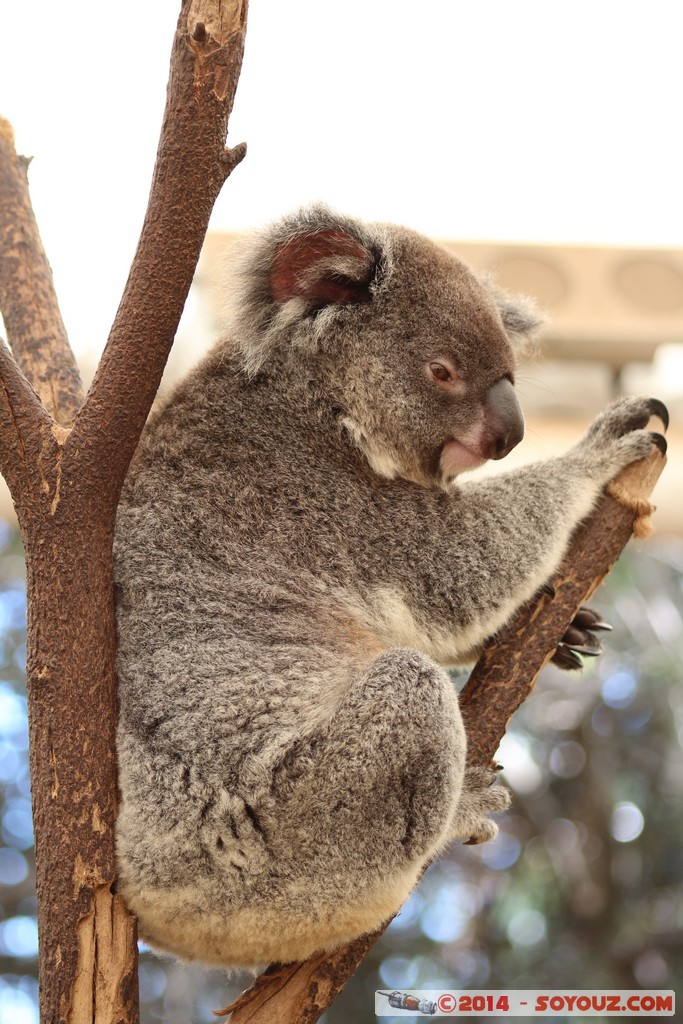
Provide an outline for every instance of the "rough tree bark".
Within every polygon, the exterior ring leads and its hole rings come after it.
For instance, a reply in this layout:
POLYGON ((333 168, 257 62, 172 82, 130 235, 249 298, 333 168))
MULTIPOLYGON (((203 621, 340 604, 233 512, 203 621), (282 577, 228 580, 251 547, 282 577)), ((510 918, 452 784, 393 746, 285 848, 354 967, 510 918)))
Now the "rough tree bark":
MULTIPOLYGON (((614 563, 631 536, 644 537, 649 529, 649 515, 654 509, 647 500, 665 464, 665 458, 655 451, 651 457, 628 468, 612 483, 591 516, 576 530, 566 555, 552 583, 554 594, 543 593, 532 603, 524 607, 485 650, 473 670, 460 698, 468 736, 468 761, 473 765, 490 765, 511 717, 529 694, 543 665, 549 660, 579 607, 588 600, 614 563)), ((215 1015, 230 1016, 230 1024, 314 1024, 337 995, 385 929, 389 921, 380 929, 329 954, 320 954, 302 963, 272 964, 239 999, 215 1015)))
POLYGON ((12 352, 0 341, 0 468, 11 489, 26 550, 28 605, 28 680, 30 753, 37 866, 41 1021, 46 1024, 134 1024, 138 1020, 136 924, 112 888, 115 875, 113 833, 117 797, 114 737, 116 720, 115 649, 111 556, 115 514, 122 482, 159 383, 193 275, 213 204, 226 178, 245 154, 245 147, 225 149, 227 126, 241 65, 248 0, 183 0, 172 53, 167 101, 146 217, 124 294, 95 379, 85 401, 28 197, 27 160, 15 154, 10 126, 0 121, 0 303, 12 352))

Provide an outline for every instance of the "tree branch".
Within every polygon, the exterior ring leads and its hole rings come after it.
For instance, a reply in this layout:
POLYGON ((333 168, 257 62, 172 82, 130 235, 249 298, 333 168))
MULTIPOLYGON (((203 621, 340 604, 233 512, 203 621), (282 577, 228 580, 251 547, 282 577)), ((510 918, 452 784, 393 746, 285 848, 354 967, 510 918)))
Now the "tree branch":
MULTIPOLYGON (((578 527, 553 582, 555 595, 541 594, 533 603, 523 608, 483 653, 459 698, 468 734, 468 762, 474 765, 489 765, 504 734, 508 721, 531 691, 542 666, 549 660, 579 607, 592 594, 617 559, 632 533, 642 537, 647 531, 647 518, 653 509, 647 499, 666 462, 657 451, 651 457, 626 469, 609 488, 590 517, 578 527)), ((216 1015, 230 1015, 230 1024, 314 1024, 349 979, 367 953, 386 928, 388 922, 372 935, 364 936, 330 953, 322 953, 302 963, 271 965, 241 997, 216 1015)))
POLYGON ((12 356, 6 345, 0 340, 0 471, 7 481, 15 501, 24 505, 30 501, 31 493, 40 489, 41 473, 46 471, 45 462, 45 440, 49 437, 51 429, 64 430, 55 424, 12 356))
POLYGON ((68 342, 54 289, 52 275, 37 227, 28 192, 27 171, 29 160, 16 154, 12 129, 7 121, 0 117, 0 252, 0 303, 14 357, 47 410, 57 423, 67 427, 71 424, 80 406, 83 395, 79 372, 68 342))
POLYGON ((115 877, 114 827, 117 797, 115 743, 116 714, 115 633, 112 576, 112 544, 116 507, 122 482, 158 385, 184 303, 214 201, 224 181, 246 150, 224 150, 227 122, 240 70, 247 0, 184 0, 171 60, 167 105, 146 219, 126 289, 96 379, 71 428, 65 429, 79 405, 80 385, 61 321, 26 189, 25 162, 15 156, 10 126, 0 123, 0 299, 16 357, 28 381, 3 345, 0 351, 0 461, 12 489, 26 550, 28 611, 27 661, 31 779, 36 843, 41 1021, 52 1024, 138 1024, 136 923, 112 888, 115 877))
POLYGON ((654 508, 647 500, 667 460, 655 452, 651 457, 627 468, 608 488, 590 517, 577 528, 561 565, 551 583, 555 595, 541 593, 533 603, 521 609, 490 646, 482 654, 460 696, 468 737, 469 760, 474 764, 486 764, 491 761, 505 732, 508 721, 532 690, 539 672, 552 656, 578 608, 589 599, 611 569, 631 536, 643 537, 649 529, 649 515, 654 508))
POLYGON ((88 472, 95 486, 116 500, 142 428, 154 399, 190 286, 213 206, 226 178, 245 155, 246 146, 225 150, 226 133, 240 69, 246 28, 247 0, 183 0, 173 48, 167 100, 147 211, 134 261, 103 357, 69 442, 83 463, 88 463, 88 472))

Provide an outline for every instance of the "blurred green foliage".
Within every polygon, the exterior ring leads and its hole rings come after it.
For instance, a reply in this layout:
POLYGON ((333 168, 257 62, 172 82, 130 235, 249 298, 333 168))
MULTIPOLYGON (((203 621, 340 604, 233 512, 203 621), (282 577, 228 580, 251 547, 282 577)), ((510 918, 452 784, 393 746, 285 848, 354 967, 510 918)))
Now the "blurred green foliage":
MULTIPOLYGON (((606 639, 606 653, 577 675, 546 668, 535 692, 515 718, 498 754, 514 796, 512 811, 501 819, 498 840, 479 848, 455 846, 429 869, 421 884, 325 1016, 325 1024, 372 1024, 376 988, 565 989, 677 989, 683 976, 683 543, 672 540, 627 552, 598 594, 595 604, 616 629, 606 639)), ((0 1024, 37 1024, 37 941, 28 766, 25 687, 25 601, 21 547, 15 531, 0 522, 0 994, 0 1024)), ((143 948, 141 959, 142 1024, 203 1024, 215 1019, 210 1012, 232 999, 249 980, 166 960, 143 948)))

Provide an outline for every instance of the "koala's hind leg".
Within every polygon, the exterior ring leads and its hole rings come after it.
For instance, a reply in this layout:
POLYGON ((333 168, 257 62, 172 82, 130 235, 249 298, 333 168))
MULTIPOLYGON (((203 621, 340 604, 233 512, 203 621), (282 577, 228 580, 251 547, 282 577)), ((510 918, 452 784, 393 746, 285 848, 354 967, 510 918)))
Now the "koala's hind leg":
MULTIPOLYGON (((398 910, 415 885, 426 862, 456 835, 483 840, 496 829, 484 820, 488 809, 503 809, 499 798, 491 805, 490 773, 465 772, 465 735, 454 689, 449 677, 435 663, 413 651, 398 648, 384 653, 365 668, 349 666, 348 682, 334 712, 275 756, 269 769, 253 774, 248 794, 249 816, 258 831, 266 856, 252 865, 244 858, 242 896, 220 915, 231 934, 220 937, 214 961, 229 960, 225 950, 239 947, 243 963, 305 959, 320 949, 330 949, 377 928, 398 910)), ((340 680, 338 662, 330 668, 330 682, 340 680)), ((320 712, 311 696, 311 713, 320 712)), ((220 906, 221 893, 217 890, 215 901, 220 906)))
POLYGON ((290 749, 274 773, 268 820, 263 819, 270 838, 281 887, 290 907, 314 913, 321 924, 329 916, 330 927, 340 924, 339 906, 348 906, 356 915, 345 934, 330 934, 327 940, 340 940, 373 928, 397 909, 413 887, 422 865, 451 838, 465 771, 465 734, 453 686, 447 675, 430 660, 411 650, 396 649, 383 654, 349 687, 331 720, 290 749))

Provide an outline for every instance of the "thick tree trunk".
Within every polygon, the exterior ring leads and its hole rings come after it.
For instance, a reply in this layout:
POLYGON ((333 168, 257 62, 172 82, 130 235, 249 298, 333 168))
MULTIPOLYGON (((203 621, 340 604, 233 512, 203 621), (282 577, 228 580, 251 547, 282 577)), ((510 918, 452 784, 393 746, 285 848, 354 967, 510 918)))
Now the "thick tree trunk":
POLYGON ((24 531, 27 552, 29 618, 28 673, 30 750, 36 846, 39 933, 41 944, 41 1020, 137 1022, 137 937, 135 923, 111 888, 115 875, 113 830, 116 813, 115 760, 116 690, 111 572, 112 521, 106 510, 81 509, 76 494, 54 521, 24 531))
POLYGON ((120 489, 168 356, 214 203, 224 181, 246 150, 223 148, 242 58, 247 0, 184 0, 173 47, 167 102, 147 214, 126 289, 96 377, 85 402, 28 197, 25 158, 15 155, 10 126, 0 120, 0 301, 13 354, 0 341, 0 467, 10 486, 24 540, 28 581, 28 682, 30 753, 37 868, 41 1021, 45 1024, 132 1024, 138 1022, 136 924, 115 892, 114 824, 117 800, 115 746, 116 717, 115 634, 112 582, 112 538, 120 489))

